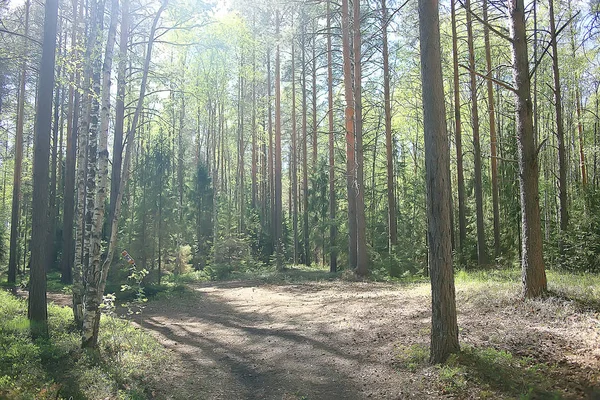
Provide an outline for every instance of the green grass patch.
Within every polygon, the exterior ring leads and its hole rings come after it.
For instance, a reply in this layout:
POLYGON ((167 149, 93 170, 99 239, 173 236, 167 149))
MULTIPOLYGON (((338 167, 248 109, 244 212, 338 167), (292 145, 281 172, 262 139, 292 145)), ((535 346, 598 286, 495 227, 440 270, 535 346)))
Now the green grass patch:
POLYGON ((168 357, 166 351, 150 336, 123 319, 102 316, 98 351, 81 351, 80 346, 80 336, 73 326, 72 313, 70 309, 49 304, 49 339, 31 340, 26 301, 16 298, 4 291, 0 291, 0 399, 87 399, 110 398, 146 398, 146 392, 168 357))
POLYGON ((429 357, 429 347, 424 344, 414 344, 409 346, 399 345, 395 347, 395 357, 393 363, 398 369, 407 370, 413 373, 417 372, 419 369, 423 368, 427 365, 429 357))
POLYGON ((550 378, 552 367, 546 364, 534 362, 532 359, 515 356, 509 352, 492 348, 480 348, 464 346, 461 352, 450 356, 446 363, 438 366, 438 378, 442 393, 455 395, 461 397, 469 396, 477 391, 477 397, 490 398, 550 399, 560 399, 562 395, 551 388, 553 384, 550 378))

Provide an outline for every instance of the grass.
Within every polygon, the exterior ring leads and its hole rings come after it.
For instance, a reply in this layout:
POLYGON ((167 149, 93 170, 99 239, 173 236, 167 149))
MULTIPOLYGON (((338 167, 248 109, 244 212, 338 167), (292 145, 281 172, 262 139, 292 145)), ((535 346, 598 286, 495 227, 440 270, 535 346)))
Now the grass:
POLYGON ((80 346, 80 336, 73 326, 72 313, 70 309, 49 304, 49 338, 32 340, 29 331, 29 323, 27 319, 26 301, 16 298, 4 291, 0 291, 0 399, 114 399, 118 398, 139 399, 147 398, 152 379, 160 373, 160 365, 164 365, 168 354, 152 337, 123 320, 107 316, 102 317, 98 351, 81 351, 80 346))

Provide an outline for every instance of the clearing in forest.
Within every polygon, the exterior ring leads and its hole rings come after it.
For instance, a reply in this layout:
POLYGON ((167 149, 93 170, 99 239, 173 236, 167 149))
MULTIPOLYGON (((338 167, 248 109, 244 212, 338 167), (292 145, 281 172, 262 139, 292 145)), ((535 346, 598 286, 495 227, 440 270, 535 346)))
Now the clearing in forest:
POLYGON ((459 313, 460 340, 463 352, 441 367, 432 367, 427 363, 430 328, 430 297, 428 284, 401 284, 334 281, 269 283, 254 280, 190 285, 185 293, 149 303, 144 311, 142 325, 173 353, 173 359, 151 391, 155 398, 184 399, 337 399, 528 398, 597 398, 600 381, 600 327, 597 304, 586 304, 558 295, 543 300, 522 302, 518 297, 518 282, 461 279, 457 283, 457 302, 459 313))

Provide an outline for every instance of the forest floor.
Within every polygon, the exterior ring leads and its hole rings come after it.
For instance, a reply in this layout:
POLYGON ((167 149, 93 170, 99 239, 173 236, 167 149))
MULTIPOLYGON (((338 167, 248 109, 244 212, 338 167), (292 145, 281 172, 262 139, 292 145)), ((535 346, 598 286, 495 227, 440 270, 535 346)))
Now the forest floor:
POLYGON ((457 276, 458 319, 462 352, 440 368, 427 363, 431 313, 429 285, 425 283, 409 284, 316 280, 296 274, 293 278, 276 281, 250 280, 190 284, 185 292, 148 303, 141 316, 141 326, 153 334, 173 355, 171 362, 150 390, 155 399, 364 399, 507 398, 544 399, 549 398, 600 399, 600 325, 599 282, 582 279, 576 293, 565 291, 559 286, 552 287, 553 295, 545 299, 525 302, 519 299, 518 279, 457 276))

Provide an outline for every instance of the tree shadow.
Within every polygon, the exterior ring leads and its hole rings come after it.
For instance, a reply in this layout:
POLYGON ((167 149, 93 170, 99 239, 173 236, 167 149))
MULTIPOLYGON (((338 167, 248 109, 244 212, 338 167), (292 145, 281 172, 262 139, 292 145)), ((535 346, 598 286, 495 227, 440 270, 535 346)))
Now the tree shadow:
MULTIPOLYGON (((179 354, 186 365, 193 365, 194 374, 205 376, 212 382, 212 386, 204 385, 203 390, 207 390, 206 397, 219 393, 239 398, 280 398, 285 394, 310 398, 333 398, 356 399, 364 397, 354 378, 337 365, 369 363, 367 356, 345 349, 341 349, 330 344, 333 335, 330 326, 325 323, 312 323, 310 331, 300 328, 292 322, 279 320, 272 314, 243 311, 229 304, 216 293, 197 292, 190 300, 195 306, 164 310, 148 310, 143 326, 148 330, 153 331, 165 340, 167 346, 179 354)), ((336 340, 343 340, 343 330, 336 330, 336 340)), ((190 379, 182 374, 181 379, 190 379)), ((346 331, 346 338, 352 336, 346 331)))

